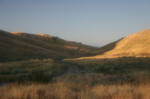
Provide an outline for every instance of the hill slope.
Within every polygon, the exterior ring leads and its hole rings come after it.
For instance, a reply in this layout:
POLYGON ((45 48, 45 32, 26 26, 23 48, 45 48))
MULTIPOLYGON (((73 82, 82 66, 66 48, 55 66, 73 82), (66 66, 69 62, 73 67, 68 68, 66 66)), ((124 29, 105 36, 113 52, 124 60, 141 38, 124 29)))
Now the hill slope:
POLYGON ((116 41, 115 41, 104 46, 100 48, 98 48, 95 50, 91 51, 91 55, 99 55, 104 54, 104 53, 114 49, 118 41, 119 42, 121 40, 123 39, 121 39, 116 41))
POLYGON ((57 37, 53 37, 48 35, 42 34, 32 34, 17 32, 13 32, 11 33, 0 30, 0 60, 14 60, 23 59, 40 58, 51 58, 56 59, 60 58, 75 57, 80 56, 87 53, 88 51, 96 49, 95 47, 87 46, 80 43, 66 41, 61 39, 57 37))
POLYGON ((113 49, 109 51, 104 53, 104 55, 122 55, 125 56, 123 55, 127 56, 125 55, 129 56, 127 55, 131 56, 135 56, 137 55, 142 56, 149 55, 150 53, 150 29, 148 29, 143 31, 142 31, 128 36, 121 40, 117 42, 114 48, 115 49, 113 49))
POLYGON ((97 58, 112 58, 126 56, 135 56, 139 57, 138 56, 142 57, 146 56, 150 56, 150 29, 148 29, 143 31, 142 31, 128 36, 117 41, 111 43, 107 45, 90 52, 91 54, 91 56, 87 57, 81 57, 77 59, 97 58))

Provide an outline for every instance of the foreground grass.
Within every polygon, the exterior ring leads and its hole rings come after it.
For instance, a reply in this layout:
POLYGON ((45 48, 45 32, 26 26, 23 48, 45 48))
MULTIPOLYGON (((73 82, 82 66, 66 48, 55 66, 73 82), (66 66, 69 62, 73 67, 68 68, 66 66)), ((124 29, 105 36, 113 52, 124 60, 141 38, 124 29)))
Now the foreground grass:
POLYGON ((143 73, 143 74, 136 75, 136 74, 132 76, 132 78, 128 78, 124 80, 126 81, 121 80, 120 78, 118 82, 116 82, 112 83, 112 81, 110 79, 110 78, 115 79, 117 78, 117 75, 113 75, 93 74, 86 74, 88 75, 81 74, 77 74, 67 75, 58 81, 53 83, 45 84, 34 84, 36 83, 28 84, 13 84, 9 86, 8 85, 1 87, 0 88, 0 99, 149 99, 150 97, 149 90, 150 92, 150 83, 149 85, 150 78, 149 80, 150 75, 149 73, 147 74, 143 73), (135 80, 133 80, 133 77, 137 79, 135 80), (143 80, 142 76, 145 77, 143 80), (100 80, 101 78, 101 82, 99 82, 100 80), (111 83, 112 84, 108 83, 109 82, 111 82, 111 83))
MULTIPOLYGON (((146 57, 144 58, 126 57, 122 57, 124 58, 110 59, 88 60, 83 61, 79 60, 72 60, 69 62, 73 62, 81 66, 84 69, 80 73, 76 74, 68 74, 61 77, 55 81, 51 81, 51 83, 33 83, 31 82, 19 83, 20 84, 14 83, 10 85, 2 86, 0 88, 0 99, 149 99, 150 97, 149 90, 150 92, 150 83, 149 85, 150 79, 149 67, 150 63, 149 60, 150 58, 146 57), (128 69, 133 72, 124 72, 125 69, 128 69), (91 72, 87 72, 85 70, 89 71, 93 71, 91 72), (120 72, 118 74, 118 71, 122 71, 120 72)), ((36 63, 34 67, 39 67, 44 70, 42 67, 45 63, 46 66, 47 61, 41 60, 37 60, 38 63, 41 63, 42 66, 41 66, 36 63)), ((56 66, 56 63, 51 60, 50 59, 49 65, 51 62, 53 68, 54 63, 56 66)), ((40 79, 43 78, 37 73, 40 76, 35 76, 36 79, 36 77, 40 79)), ((29 68, 25 70, 31 71, 30 70, 30 68, 29 68)), ((45 71, 44 74, 50 73, 45 71)), ((57 67, 61 66, 59 63, 57 67)), ((31 68, 32 69, 37 69, 35 68, 31 68)), ((9 67, 11 66, 6 65, 9 67)), ((30 72, 31 74, 34 73, 30 72)))
POLYGON ((40 80, 41 79, 43 78, 40 78, 43 75, 44 78, 44 75, 48 75, 53 76, 58 74, 62 72, 65 68, 65 66, 61 64, 56 63, 51 59, 45 59, 41 60, 35 59, 31 59, 33 60, 16 61, 10 62, 6 62, 0 63, 0 83, 7 82, 12 82, 14 81, 26 79, 26 78, 29 79, 34 77, 38 78, 38 75, 40 80), (31 77, 29 78, 29 76, 33 76, 31 77))

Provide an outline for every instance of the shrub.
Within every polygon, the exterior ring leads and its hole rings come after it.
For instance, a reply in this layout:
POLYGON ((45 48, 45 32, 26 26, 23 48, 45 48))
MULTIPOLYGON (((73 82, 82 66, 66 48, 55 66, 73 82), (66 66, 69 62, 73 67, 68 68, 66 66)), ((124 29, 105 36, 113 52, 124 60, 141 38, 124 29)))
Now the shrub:
POLYGON ((110 65, 110 63, 106 63, 108 64, 105 64, 98 66, 93 69, 92 68, 92 72, 102 73, 107 74, 114 74, 123 73, 127 73, 128 71, 124 68, 121 66, 119 65, 121 64, 114 64, 110 65))
POLYGON ((15 70, 14 73, 15 74, 27 73, 28 73, 28 71, 22 70, 15 70))
POLYGON ((31 82, 40 83, 47 83, 52 81, 52 76, 50 75, 43 74, 45 73, 42 71, 32 71, 30 74, 26 75, 22 75, 18 76, 16 81, 19 83, 31 82))
POLYGON ((12 73, 9 71, 1 71, 0 74, 3 75, 8 75, 12 73))
POLYGON ((0 74, 3 75, 12 75, 17 74, 28 73, 28 71, 22 70, 9 71, 11 70, 7 71, 1 71, 0 74))
POLYGON ((30 75, 29 76, 30 80, 34 82, 43 83, 49 83, 47 82, 52 81, 52 79, 51 75, 47 75, 43 73, 45 72, 41 71, 32 71, 30 75))

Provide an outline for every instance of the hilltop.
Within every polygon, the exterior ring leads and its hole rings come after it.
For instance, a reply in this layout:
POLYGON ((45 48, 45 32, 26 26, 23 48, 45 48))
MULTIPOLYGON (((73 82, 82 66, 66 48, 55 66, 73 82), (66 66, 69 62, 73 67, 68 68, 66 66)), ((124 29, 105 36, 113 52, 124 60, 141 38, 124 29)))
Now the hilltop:
POLYGON ((62 39, 58 37, 54 37, 44 34, 34 34, 18 32, 8 32, 1 30, 0 31, 0 60, 17 60, 24 59, 41 58, 49 58, 56 59, 74 57, 78 57, 86 54, 90 51, 96 49, 96 47, 93 47, 89 46, 79 43, 68 41, 62 39))

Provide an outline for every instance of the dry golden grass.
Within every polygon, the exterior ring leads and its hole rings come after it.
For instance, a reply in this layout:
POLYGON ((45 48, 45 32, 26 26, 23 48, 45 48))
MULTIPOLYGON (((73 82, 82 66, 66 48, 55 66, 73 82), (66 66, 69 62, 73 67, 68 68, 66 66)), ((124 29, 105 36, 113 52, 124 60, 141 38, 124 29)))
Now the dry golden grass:
MULTIPOLYGON (((16 84, 8 85, 0 87, 0 99, 149 99, 150 97, 149 90, 150 92, 150 83, 149 85, 150 78, 149 67, 149 60, 150 60, 149 56, 150 42, 149 37, 150 39, 150 29, 134 34, 113 43, 95 51, 96 52, 91 52, 91 55, 98 54, 104 54, 100 55, 88 57, 83 57, 71 59, 64 60, 66 61, 72 62, 79 65, 84 69, 93 69, 95 66, 100 65, 107 63, 119 64, 123 63, 134 63, 131 70, 136 72, 126 73, 112 74, 94 73, 81 72, 78 74, 69 74, 59 78, 58 81, 52 83, 46 84, 38 84, 32 83, 16 84), (136 63, 144 63, 144 69, 142 68, 143 64, 139 67, 139 71, 137 72, 135 67, 140 65, 136 63), (121 57, 123 56, 129 56, 127 57, 121 57), (136 56, 134 57, 128 57, 130 56, 136 56)), ((16 33, 13 35, 6 33, 0 32, 2 33, 0 36, 1 51, 0 56, 5 59, 9 59, 6 57, 5 50, 6 50, 8 57, 14 58, 21 57, 21 53, 18 49, 10 50, 6 49, 14 46, 14 45, 24 49, 24 46, 29 48, 21 51, 34 52, 38 49, 37 53, 42 53, 39 58, 45 57, 45 54, 49 53, 53 53, 52 56, 65 57, 85 54, 89 55, 80 50, 83 49, 89 50, 94 48, 86 46, 83 47, 81 44, 70 42, 65 41, 56 37, 49 37, 46 35, 33 35, 22 33, 16 33), (16 57, 10 54, 14 52, 18 56, 16 57), (52 46, 46 46, 50 44, 52 46), (21 41, 18 43, 16 42, 21 41), (57 53, 56 55, 55 50, 57 53), (52 44, 49 43, 52 42, 52 44), (10 53, 7 52, 10 51, 10 53)), ((16 70, 26 70, 29 74, 33 70, 42 70, 48 74, 52 73, 53 68, 58 74, 63 68, 63 66, 55 63, 51 60, 31 60, 29 61, 25 61, 4 63, 0 63, 0 72, 6 71, 10 72, 14 72, 16 70)), ((31 56, 39 57, 39 55, 36 56, 36 52, 30 56, 26 57, 31 59, 31 56)), ((18 73, 15 75, 19 75, 18 73)))
MULTIPOLYGON (((77 75, 73 74, 75 75, 66 75, 69 77, 65 78, 70 80, 64 80, 53 83, 47 84, 29 84, 23 85, 13 84, 10 86, 5 85, 7 86, 0 87, 0 99, 149 99, 150 97, 149 90, 150 92, 150 86, 149 82, 150 80, 146 81, 148 83, 144 83, 144 81, 142 78, 142 82, 138 83, 140 84, 126 83, 121 84, 119 83, 109 84, 106 82, 102 84, 102 83, 96 82, 98 81, 93 79, 97 79, 101 77, 105 78, 105 81, 109 79, 113 75, 97 75, 91 74, 87 76, 88 75, 77 75)), ((148 74, 144 74, 143 76, 150 75, 148 74)), ((140 79, 140 77, 138 78, 137 76, 137 79, 140 79)), ((102 80, 101 80, 102 82, 104 81, 102 80)))
POLYGON ((90 55, 92 56, 85 57, 81 57, 77 59, 97 59, 108 58, 112 58, 125 57, 125 56, 129 57, 133 56, 138 57, 150 57, 150 29, 145 30, 128 36, 117 41, 111 43, 105 46, 90 52, 89 56, 90 55))
POLYGON ((64 45, 65 48, 73 49, 78 50, 76 49, 83 51, 89 52, 91 50, 87 50, 83 48, 81 48, 74 46, 70 46, 64 45))
POLYGON ((54 37, 44 34, 36 34, 44 37, 48 37, 52 38, 54 37))
POLYGON ((15 31, 17 32, 11 32, 9 33, 16 34, 20 34, 24 32, 15 31))
POLYGON ((123 39, 120 41, 116 43, 116 47, 112 50, 105 53, 103 53, 107 55, 114 54, 125 54, 134 55, 134 54, 136 55, 144 53, 150 53, 149 48, 150 50, 150 29, 148 29, 143 31, 142 31, 128 36, 123 39))

